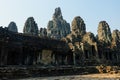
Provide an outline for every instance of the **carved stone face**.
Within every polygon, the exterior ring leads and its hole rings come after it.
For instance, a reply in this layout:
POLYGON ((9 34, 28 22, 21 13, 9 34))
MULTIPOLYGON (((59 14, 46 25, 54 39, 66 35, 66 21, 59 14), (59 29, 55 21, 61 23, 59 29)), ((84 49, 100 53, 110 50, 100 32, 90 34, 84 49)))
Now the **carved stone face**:
POLYGON ((120 31, 118 30, 114 30, 112 34, 112 37, 113 41, 119 41, 120 39, 120 31))
POLYGON ((77 35, 84 35, 86 33, 86 29, 85 24, 82 18, 78 16, 74 18, 72 22, 72 32, 76 34, 77 35))
POLYGON ((63 19, 62 14, 60 7, 59 7, 55 9, 55 13, 53 15, 53 19, 57 19, 55 18, 59 19, 63 19))
POLYGON ((111 35, 111 33, 108 23, 104 22, 106 21, 102 21, 99 23, 98 30, 98 40, 101 40, 107 42, 111 42, 112 38, 111 35))
POLYGON ((23 31, 25 34, 35 35, 38 35, 38 27, 36 22, 35 22, 33 17, 30 17, 26 20, 23 31))
POLYGON ((18 32, 18 30, 15 22, 11 22, 8 26, 8 30, 14 32, 18 32))
POLYGON ((48 37, 54 37, 56 39, 60 39, 67 36, 70 32, 70 27, 69 23, 68 23, 64 20, 62 16, 61 9, 59 7, 55 9, 55 11, 53 15, 53 19, 52 20, 48 22, 47 29, 47 33, 48 37))

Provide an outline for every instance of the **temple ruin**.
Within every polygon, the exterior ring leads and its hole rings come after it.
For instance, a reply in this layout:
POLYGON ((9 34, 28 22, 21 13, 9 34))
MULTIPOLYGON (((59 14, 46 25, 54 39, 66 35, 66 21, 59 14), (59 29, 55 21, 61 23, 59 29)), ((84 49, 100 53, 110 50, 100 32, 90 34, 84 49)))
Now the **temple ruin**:
POLYGON ((53 20, 49 21, 48 24, 47 29, 45 28, 41 28, 39 32, 37 24, 35 21, 33 17, 28 18, 26 21, 24 28, 23 33, 19 33, 18 34, 17 29, 15 22, 14 25, 16 26, 10 25, 10 27, 5 27, 7 28, 0 27, 0 66, 15 65, 32 65, 47 66, 51 65, 53 66, 70 65, 87 66, 91 66, 103 64, 110 65, 119 65, 120 63, 120 48, 119 50, 120 44, 120 31, 118 30, 114 30, 112 34, 110 28, 106 21, 101 21, 98 26, 98 33, 95 37, 93 33, 89 32, 86 31, 86 26, 84 21, 80 16, 76 16, 73 20, 71 24, 71 31, 70 29, 70 25, 63 18, 60 8, 56 8, 54 13, 53 16, 53 20), (14 29, 15 26, 15 31, 10 29, 14 29))

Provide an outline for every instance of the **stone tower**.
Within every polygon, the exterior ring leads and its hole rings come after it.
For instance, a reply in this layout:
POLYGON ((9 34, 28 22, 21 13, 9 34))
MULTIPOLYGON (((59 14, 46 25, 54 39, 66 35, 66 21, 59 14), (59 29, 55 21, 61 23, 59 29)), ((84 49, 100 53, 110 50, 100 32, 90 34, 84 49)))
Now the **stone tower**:
POLYGON ((52 20, 48 22, 47 29, 47 35, 48 37, 56 39, 60 39, 67 36, 70 32, 70 27, 69 23, 68 23, 63 19, 62 14, 60 7, 58 7, 57 9, 56 7, 54 14, 53 15, 53 19, 52 20))
POLYGON ((16 33, 18 32, 18 30, 15 22, 10 22, 10 24, 8 26, 8 30, 16 33))
POLYGON ((24 26, 23 33, 26 34, 33 35, 37 36, 38 34, 38 27, 36 22, 35 22, 33 17, 29 17, 26 21, 24 26))
POLYGON ((102 21, 99 23, 98 30, 98 39, 99 41, 103 41, 107 43, 111 43, 112 39, 111 32, 110 28, 107 22, 106 21, 102 21))

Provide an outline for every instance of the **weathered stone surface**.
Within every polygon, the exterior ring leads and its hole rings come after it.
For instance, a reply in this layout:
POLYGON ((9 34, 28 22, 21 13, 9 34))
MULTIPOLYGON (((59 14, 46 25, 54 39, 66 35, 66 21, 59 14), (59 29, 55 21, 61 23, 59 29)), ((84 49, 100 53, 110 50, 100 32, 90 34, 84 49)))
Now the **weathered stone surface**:
POLYGON ((107 22, 106 21, 102 21, 99 23, 98 30, 98 39, 99 41, 103 41, 107 43, 111 43, 112 39, 111 32, 110 28, 107 22))
POLYGON ((86 28, 85 24, 83 20, 80 16, 78 16, 74 18, 72 22, 72 27, 71 25, 72 29, 72 31, 69 35, 68 34, 66 38, 67 42, 73 42, 71 43, 78 42, 82 41, 83 36, 86 34, 86 28))
POLYGON ((68 44, 70 48, 73 52, 73 63, 76 65, 84 65, 83 61, 85 61, 85 64, 90 65, 89 63, 93 62, 95 59, 96 63, 95 61, 93 65, 97 64, 98 63, 98 59, 97 56, 98 58, 97 51, 98 51, 97 46, 96 38, 95 38, 93 33, 89 32, 86 32, 86 28, 85 24, 83 20, 80 16, 78 16, 74 18, 72 22, 72 30, 71 34, 68 35, 65 39, 68 44), (85 60, 88 60, 89 58, 89 61, 87 61, 85 60))
MULTIPOLYGON (((87 59, 91 58, 91 62, 93 60, 97 61, 93 64, 96 64, 98 62, 98 58, 96 57, 98 57, 97 53, 98 55, 98 48, 96 39, 93 33, 89 32, 88 32, 83 36, 82 40, 83 46, 83 50, 82 50, 84 54, 86 59, 89 58, 87 59)), ((89 62, 89 61, 88 60, 88 62, 89 62)))
POLYGON ((47 29, 45 28, 40 28, 39 35, 41 37, 46 37, 47 35, 47 29))
MULTIPOLYGON (((33 17, 28 18, 25 24, 24 31, 25 34, 18 33, 13 33, 6 28, 4 28, 0 27, 0 57, 1 55, 0 62, 0 66, 15 65, 38 65, 39 69, 42 66, 48 66, 46 67, 53 66, 58 66, 56 67, 62 66, 63 68, 67 66, 72 65, 71 69, 73 69, 73 65, 76 66, 85 66, 108 65, 115 65, 119 66, 120 62, 120 31, 118 30, 114 30, 111 37, 111 32, 108 24, 106 21, 102 21, 99 23, 98 30, 98 34, 96 38, 93 33, 89 32, 86 32, 86 28, 85 24, 83 20, 80 16, 75 17, 72 22, 72 30, 70 33, 70 27, 68 23, 63 19, 62 14, 60 8, 56 8, 54 13, 53 16, 53 20, 49 21, 47 28, 48 29, 42 28, 40 29, 39 33, 40 37, 38 36, 30 36, 26 35, 26 34, 33 35, 38 35, 38 30, 37 25, 34 20, 33 17), (55 38, 55 39, 51 39, 51 38, 55 38), (60 39, 58 40, 54 40, 56 39, 60 39)), ((97 69, 101 72, 110 72, 112 68, 108 66, 108 67, 101 66, 97 69)), ((116 72, 113 69, 112 73, 116 72)), ((50 71, 52 70, 47 70, 50 71)))
POLYGON ((15 22, 10 22, 10 24, 8 26, 8 30, 16 33, 18 32, 18 30, 15 22))
POLYGON ((114 42, 120 42, 120 31, 116 29, 116 31, 115 29, 112 33, 112 38, 114 42))
POLYGON ((53 19, 59 19, 63 20, 62 12, 61 11, 60 7, 59 7, 55 9, 55 13, 53 15, 53 19))
POLYGON ((104 73, 117 74, 119 73, 119 67, 117 66, 109 66, 101 65, 96 67, 100 73, 104 73))
POLYGON ((90 44, 91 44, 95 42, 96 42, 95 39, 94 34, 90 32, 88 32, 83 36, 83 40, 81 41, 86 42, 90 44))
POLYGON ((55 9, 55 13, 53 15, 53 20, 49 21, 47 27, 47 36, 51 38, 58 39, 60 39, 67 36, 70 32, 70 27, 69 23, 68 23, 64 20, 62 16, 61 10, 59 7, 55 9))
POLYGON ((119 53, 120 51, 119 52, 120 42, 120 31, 116 29, 117 30, 113 30, 112 35, 112 42, 111 47, 116 51, 119 53))
POLYGON ((61 64, 61 65, 65 64, 65 61, 67 65, 68 64, 72 63, 71 60, 66 60, 66 56, 67 57, 72 55, 72 51, 71 53, 70 50, 67 44, 63 41, 57 40, 46 38, 41 37, 37 36, 31 36, 23 34, 15 33, 10 32, 12 31, 8 31, 8 29, 0 27, 0 58, 1 56, 0 61, 0 66, 9 65, 35 65, 39 64, 44 65, 44 64, 46 65, 50 64, 51 65, 57 65, 61 64))
POLYGON ((74 18, 72 22, 72 32, 73 34, 83 36, 86 32, 86 28, 85 24, 83 20, 80 16, 78 16, 74 18))
POLYGON ((33 17, 29 17, 26 21, 24 26, 23 33, 31 35, 38 35, 38 27, 36 22, 35 22, 33 17))
POLYGON ((52 51, 48 50, 43 50, 42 53, 42 58, 41 63, 42 63, 46 65, 50 65, 51 64, 53 60, 51 56, 52 56, 52 51))

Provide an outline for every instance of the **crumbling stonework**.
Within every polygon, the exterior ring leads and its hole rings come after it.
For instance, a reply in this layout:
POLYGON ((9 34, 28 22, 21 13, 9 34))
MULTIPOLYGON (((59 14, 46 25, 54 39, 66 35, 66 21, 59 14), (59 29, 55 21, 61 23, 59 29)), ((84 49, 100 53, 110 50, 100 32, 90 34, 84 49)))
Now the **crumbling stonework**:
MULTIPOLYGON (((92 56, 90 56, 92 59, 95 58, 97 59, 98 55, 97 56, 98 52, 96 39, 93 33, 89 32, 87 32, 83 37, 83 38, 82 42, 86 44, 87 42, 87 45, 91 46, 88 48, 88 50, 90 54, 88 54, 92 56)), ((85 47, 87 47, 86 45, 85 47)))
POLYGON ((55 9, 55 13, 53 15, 53 19, 52 20, 48 22, 47 29, 47 35, 48 37, 56 39, 60 39, 67 36, 70 32, 70 27, 69 23, 68 23, 64 20, 62 16, 61 10, 59 7, 55 9))
POLYGON ((102 63, 102 61, 107 63, 108 64, 112 64, 112 62, 116 63, 120 62, 117 60, 120 59, 119 54, 120 50, 119 52, 118 46, 120 45, 119 40, 119 36, 118 38, 119 31, 118 30, 114 30, 112 34, 111 33, 110 28, 107 22, 106 21, 102 21, 99 23, 98 30, 98 44, 97 42, 98 46, 98 54, 101 61, 102 63))
POLYGON ((26 21, 23 29, 24 34, 33 35, 35 36, 38 35, 38 27, 36 22, 35 22, 33 17, 29 17, 26 21))
POLYGON ((70 52, 70 50, 67 44, 63 41, 56 40, 52 39, 35 36, 28 35, 16 33, 12 32, 5 28, 0 27, 0 66, 9 65, 43 65, 41 66, 48 65, 58 65, 71 64, 72 62, 72 52, 70 52))
POLYGON ((48 50, 43 50, 42 53, 42 58, 41 63, 45 64, 46 65, 50 65, 52 62, 53 61, 52 56, 52 51, 48 50))
POLYGON ((10 24, 8 26, 8 30, 13 32, 18 33, 18 30, 15 22, 10 22, 10 24))
POLYGON ((99 41, 103 41, 107 43, 111 43, 112 39, 111 32, 110 28, 107 22, 106 21, 102 21, 99 23, 98 30, 98 39, 99 41))
POLYGON ((120 31, 118 30, 114 30, 112 33, 112 38, 113 40, 112 41, 116 42, 120 42, 120 31))
POLYGON ((72 29, 72 30, 70 34, 68 34, 66 38, 67 42, 73 42, 71 43, 77 42, 81 42, 82 40, 83 35, 86 33, 86 28, 85 24, 83 20, 80 16, 78 16, 74 18, 72 22, 72 27, 71 25, 72 29))
POLYGON ((97 63, 98 59, 97 56, 98 58, 97 52, 98 54, 97 45, 96 38, 95 38, 93 33, 89 32, 86 32, 86 28, 85 24, 83 20, 80 16, 78 16, 74 18, 72 22, 72 32, 65 38, 64 39, 68 44, 70 48, 73 52, 73 60, 75 61, 73 61, 75 65, 86 65, 82 62, 85 61, 91 62, 92 60, 96 60, 97 63))
POLYGON ((42 37, 47 37, 47 29, 45 28, 40 28, 39 32, 39 36, 42 37))
POLYGON ((103 21, 99 22, 98 29, 98 33, 96 37, 93 33, 86 31, 86 26, 84 20, 79 16, 75 17, 72 22, 71 25, 71 29, 73 30, 70 30, 70 25, 64 20, 62 16, 61 10, 59 7, 55 9, 55 13, 53 15, 53 19, 48 22, 47 30, 46 28, 41 28, 38 31, 38 27, 36 22, 35 22, 33 17, 28 18, 26 22, 25 23, 24 30, 24 34, 14 33, 15 30, 12 32, 13 29, 5 28, 0 27, 0 65, 27 65, 70 65, 89 66, 93 66, 102 64, 109 65, 119 65, 120 63, 120 32, 119 30, 115 30, 111 33, 110 27, 106 21, 103 21))
POLYGON ((72 29, 72 33, 77 36, 83 36, 86 32, 86 28, 85 24, 83 20, 80 16, 78 16, 74 18, 72 22, 72 27, 71 25, 72 29))

